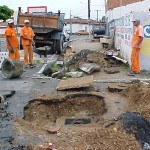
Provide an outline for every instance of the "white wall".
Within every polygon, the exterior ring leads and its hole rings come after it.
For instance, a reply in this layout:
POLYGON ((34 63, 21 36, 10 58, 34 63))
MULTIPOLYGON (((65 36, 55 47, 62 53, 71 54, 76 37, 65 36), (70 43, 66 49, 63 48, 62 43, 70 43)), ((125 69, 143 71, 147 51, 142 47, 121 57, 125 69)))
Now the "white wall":
MULTIPOLYGON (((89 31, 89 25, 87 24, 72 24, 72 33, 78 32, 80 30, 84 30, 89 31)), ((70 29, 70 24, 67 24, 66 28, 70 29)), ((90 27, 90 32, 93 26, 91 24, 90 27)))
POLYGON ((112 35, 114 34, 112 34, 115 30, 115 47, 121 51, 121 55, 129 62, 130 65, 131 46, 131 42, 133 30, 133 25, 131 21, 131 20, 135 18, 139 18, 141 21, 141 23, 144 28, 144 35, 145 35, 144 39, 144 43, 142 48, 140 52, 140 61, 141 69, 150 71, 150 14, 149 10, 150 6, 150 0, 144 0, 146 1, 139 2, 125 6, 124 6, 117 8, 112 9, 114 10, 109 10, 106 14, 107 19, 109 28, 109 34, 112 35))
POLYGON ((120 18, 126 14, 131 12, 134 11, 140 12, 141 11, 147 11, 148 13, 150 6, 150 0, 146 0, 139 2, 135 3, 120 7, 116 8, 113 9, 106 12, 106 17, 108 17, 108 21, 112 21, 111 20, 120 18))

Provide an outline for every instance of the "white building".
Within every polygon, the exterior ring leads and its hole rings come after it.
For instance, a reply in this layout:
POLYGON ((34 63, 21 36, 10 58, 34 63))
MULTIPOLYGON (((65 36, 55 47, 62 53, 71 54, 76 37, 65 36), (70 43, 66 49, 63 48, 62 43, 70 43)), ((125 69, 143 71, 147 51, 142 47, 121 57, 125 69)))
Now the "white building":
MULTIPOLYGON (((150 70, 150 10, 149 12, 150 6, 150 0, 145 0, 143 1, 142 1, 126 5, 127 6, 121 6, 110 9, 107 10, 106 15, 108 26, 109 35, 112 36, 113 36, 115 32, 115 47, 121 51, 121 54, 124 58, 126 60, 130 63, 131 46, 131 42, 133 30, 133 24, 131 21, 132 19, 137 18, 141 20, 141 25, 143 25, 144 29, 144 44, 140 52, 141 68, 143 70, 150 70)), ((112 0, 108 0, 110 1, 112 0)))
POLYGON ((67 22, 66 28, 70 29, 72 32, 73 33, 78 32, 80 30, 84 30, 88 32, 91 31, 94 26, 106 26, 106 23, 93 20, 90 20, 90 24, 89 25, 89 20, 88 19, 74 18, 73 19, 69 20, 71 19, 65 19, 66 24, 67 22))

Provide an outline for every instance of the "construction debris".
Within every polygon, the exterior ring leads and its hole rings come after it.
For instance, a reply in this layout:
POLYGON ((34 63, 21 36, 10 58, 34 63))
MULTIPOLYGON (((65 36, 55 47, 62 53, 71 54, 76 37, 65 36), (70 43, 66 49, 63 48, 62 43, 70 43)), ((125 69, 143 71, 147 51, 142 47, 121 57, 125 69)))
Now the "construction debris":
POLYGON ((56 89, 59 90, 63 90, 74 89, 79 88, 92 86, 93 84, 93 76, 85 76, 87 77, 75 78, 71 79, 63 80, 57 85, 56 89))
POLYGON ((94 72, 100 72, 101 68, 95 63, 84 63, 80 65, 79 66, 80 70, 81 70, 87 73, 88 74, 90 74, 94 72))

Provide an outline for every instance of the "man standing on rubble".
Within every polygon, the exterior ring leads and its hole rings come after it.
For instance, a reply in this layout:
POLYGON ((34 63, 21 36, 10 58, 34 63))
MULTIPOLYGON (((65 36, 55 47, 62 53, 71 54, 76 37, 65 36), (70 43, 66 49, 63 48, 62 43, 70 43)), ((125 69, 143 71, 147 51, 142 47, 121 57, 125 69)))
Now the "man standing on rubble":
POLYGON ((32 29, 32 28, 29 27, 29 20, 24 20, 24 27, 22 28, 20 33, 21 37, 22 44, 24 52, 24 62, 25 68, 27 68, 29 64, 30 68, 36 67, 33 65, 33 50, 32 46, 35 44, 33 40, 33 38, 35 35, 32 29))
POLYGON ((131 59, 131 70, 128 74, 128 75, 133 76, 136 74, 139 74, 140 72, 140 59, 139 55, 141 47, 142 47, 144 35, 143 27, 140 25, 140 21, 139 19, 135 19, 132 21, 134 26, 135 26, 135 30, 133 31, 132 40, 132 44, 131 42, 132 46, 131 59))
POLYGON ((14 29, 14 20, 10 19, 8 22, 8 26, 5 31, 6 41, 7 51, 8 49, 9 54, 9 58, 12 60, 20 60, 19 48, 19 44, 18 39, 16 33, 14 29))

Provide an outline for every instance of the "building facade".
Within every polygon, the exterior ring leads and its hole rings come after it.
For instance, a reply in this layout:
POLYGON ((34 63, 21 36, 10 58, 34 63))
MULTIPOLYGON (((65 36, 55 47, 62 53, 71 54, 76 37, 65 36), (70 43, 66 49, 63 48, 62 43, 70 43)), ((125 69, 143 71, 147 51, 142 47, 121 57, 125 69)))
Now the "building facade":
POLYGON ((141 2, 145 0, 107 0, 106 7, 106 11, 110 10, 108 9, 113 9, 119 7, 124 6, 138 2, 141 2))
POLYGON ((142 48, 140 52, 141 68, 143 70, 150 70, 150 44, 150 10, 149 12, 150 6, 150 0, 141 0, 143 1, 135 0, 130 0, 132 1, 126 0, 119 0, 119 4, 116 0, 108 0, 107 3, 107 9, 106 14, 108 29, 108 33, 110 36, 114 36, 115 41, 114 39, 115 48, 120 50, 122 57, 130 63, 128 64, 131 64, 130 60, 131 50, 131 42, 132 36, 134 29, 133 24, 131 21, 136 18, 140 19, 141 20, 141 24, 144 28, 144 43, 142 48), (116 2, 116 4, 113 3, 116 2))
POLYGON ((141 11, 148 12, 150 11, 150 0, 108 0, 106 4, 106 20, 109 22, 114 19, 116 19, 120 18, 126 14, 132 12, 132 11, 139 12, 141 11))
POLYGON ((105 22, 101 22, 93 20, 90 20, 90 24, 89 25, 89 20, 87 19, 77 18, 74 18, 70 19, 65 19, 66 25, 67 23, 66 28, 67 28, 71 30, 72 32, 73 33, 78 32, 80 30, 84 30, 88 32, 92 30, 94 28, 92 27, 99 26, 106 26, 106 23, 105 22))

